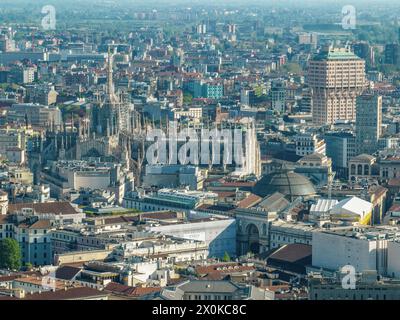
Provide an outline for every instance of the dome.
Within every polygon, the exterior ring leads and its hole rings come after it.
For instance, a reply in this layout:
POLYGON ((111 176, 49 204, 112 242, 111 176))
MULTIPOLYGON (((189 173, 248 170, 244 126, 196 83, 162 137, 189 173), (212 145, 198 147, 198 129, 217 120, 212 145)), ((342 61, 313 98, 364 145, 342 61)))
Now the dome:
POLYGON ((308 178, 300 174, 294 172, 290 170, 284 169, 264 176, 257 182, 253 189, 253 193, 261 197, 265 197, 274 193, 278 192, 286 196, 288 199, 293 200, 297 197, 301 196, 306 197, 314 196, 316 193, 315 189, 313 185, 308 178))

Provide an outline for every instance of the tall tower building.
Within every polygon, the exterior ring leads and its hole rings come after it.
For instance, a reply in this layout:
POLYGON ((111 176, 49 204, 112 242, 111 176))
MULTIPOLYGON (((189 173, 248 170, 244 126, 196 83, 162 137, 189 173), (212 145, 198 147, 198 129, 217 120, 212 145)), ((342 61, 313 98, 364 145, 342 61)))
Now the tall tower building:
POLYGON ((400 44, 396 43, 390 43, 392 44, 387 44, 385 47, 385 63, 387 64, 399 66, 400 64, 400 44))
POLYGON ((284 112, 286 108, 286 87, 284 81, 280 79, 276 80, 274 80, 271 84, 271 103, 272 109, 280 112, 284 112))
POLYGON ((313 123, 320 125, 331 124, 338 120, 355 120, 356 112, 355 113, 356 97, 361 94, 366 84, 365 75, 365 61, 358 57, 347 48, 334 48, 330 47, 324 49, 309 62, 308 71, 308 84, 312 91, 313 106, 312 115, 313 123))
POLYGON ((360 154, 365 153, 372 154, 378 150, 378 141, 381 135, 382 121, 382 97, 371 94, 363 94, 357 98, 356 109, 356 145, 357 153, 360 154))

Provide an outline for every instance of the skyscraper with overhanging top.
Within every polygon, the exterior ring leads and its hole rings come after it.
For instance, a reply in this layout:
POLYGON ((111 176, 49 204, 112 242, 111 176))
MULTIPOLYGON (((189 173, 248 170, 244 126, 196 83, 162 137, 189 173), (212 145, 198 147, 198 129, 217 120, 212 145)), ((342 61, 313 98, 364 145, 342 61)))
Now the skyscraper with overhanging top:
POLYGON ((365 61, 357 56, 347 48, 336 48, 330 47, 324 49, 309 61, 308 72, 308 83, 312 91, 313 108, 312 113, 312 117, 313 123, 320 125, 331 124, 338 120, 355 120, 356 114, 356 97, 361 94, 366 84, 365 75, 365 61))

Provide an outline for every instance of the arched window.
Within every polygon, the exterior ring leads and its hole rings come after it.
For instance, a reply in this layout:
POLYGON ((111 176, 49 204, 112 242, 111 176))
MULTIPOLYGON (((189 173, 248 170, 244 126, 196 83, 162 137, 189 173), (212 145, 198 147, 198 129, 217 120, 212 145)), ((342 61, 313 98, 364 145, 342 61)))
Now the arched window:
POLYGON ((369 175, 369 165, 365 165, 364 168, 364 175, 369 175))
POLYGON ((351 175, 355 175, 356 171, 356 167, 355 164, 351 164, 351 168, 350 172, 351 170, 351 175))
POLYGON ((363 169, 361 164, 360 163, 357 167, 357 175, 362 175, 363 173, 363 169))

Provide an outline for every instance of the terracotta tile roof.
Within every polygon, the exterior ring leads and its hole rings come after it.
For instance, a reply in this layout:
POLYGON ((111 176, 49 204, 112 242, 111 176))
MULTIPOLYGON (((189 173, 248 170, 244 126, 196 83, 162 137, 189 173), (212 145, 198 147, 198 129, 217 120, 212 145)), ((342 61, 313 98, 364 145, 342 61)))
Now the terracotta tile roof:
POLYGON ((400 210, 400 204, 393 204, 389 209, 388 211, 391 212, 399 212, 400 210))
POLYGON ((161 287, 133 287, 113 282, 111 282, 103 289, 106 291, 111 293, 123 295, 127 296, 138 297, 149 294, 161 291, 161 287))
MULTIPOLYGON (((44 282, 46 278, 45 278, 42 276, 21 276, 23 277, 19 277, 13 281, 27 284, 34 285, 40 287, 44 286, 45 283, 44 282)), ((65 286, 64 281, 58 280, 56 279, 54 284, 55 284, 56 291, 57 290, 63 289, 65 286)))
POLYGON ((81 268, 79 268, 71 266, 60 266, 56 271, 56 275, 54 276, 58 279, 67 280, 72 280, 81 270, 81 268))
POLYGON ((0 283, 3 282, 8 282, 16 279, 20 277, 20 275, 10 275, 6 276, 0 276, 0 283))
POLYGON ((236 196, 236 192, 234 191, 217 191, 219 190, 213 192, 217 194, 219 198, 230 197, 234 197, 236 196))
POLYGON ((160 292, 161 291, 161 287, 136 287, 133 293, 134 296, 138 297, 152 293, 160 292))
POLYGON ((289 244, 281 247, 280 248, 270 255, 268 259, 283 260, 281 261, 291 262, 295 262, 302 259, 312 255, 312 249, 311 245, 299 244, 289 244))
POLYGON ((8 223, 9 215, 0 215, 0 224, 4 224, 8 223))
POLYGON ((35 293, 31 295, 27 295, 23 300, 84 300, 87 298, 91 298, 108 296, 108 294, 99 290, 87 287, 76 287, 72 288, 69 288, 66 290, 49 291, 40 293, 35 293))
POLYGON ((112 283, 107 284, 107 286, 103 289, 107 292, 118 294, 127 295, 132 295, 135 289, 135 287, 133 287, 121 284, 114 282, 110 282, 112 283))
POLYGON ((105 217, 101 219, 104 219, 104 224, 116 224, 120 223, 124 224, 129 223, 138 219, 137 218, 136 216, 115 216, 113 217, 105 217))
POLYGON ((147 218, 150 219, 156 219, 161 220, 170 219, 174 219, 178 218, 178 213, 173 211, 167 211, 163 212, 155 212, 141 213, 140 216, 143 219, 147 218))
POLYGON ((398 178, 393 178, 388 181, 388 186, 396 187, 400 186, 400 179, 398 178))
POLYGON ((227 181, 222 183, 222 186, 227 187, 252 187, 257 183, 255 182, 227 182, 227 181))
POLYGON ((22 210, 24 208, 30 208, 34 209, 36 213, 43 214, 47 213, 60 214, 75 214, 79 212, 68 202, 49 202, 47 203, 24 203, 10 204, 9 207, 9 212, 11 213, 22 210))
POLYGON ((289 290, 290 288, 290 286, 288 285, 272 285, 274 286, 269 286, 263 287, 271 291, 278 292, 276 291, 285 290, 289 290))
POLYGON ((253 206, 260 202, 263 198, 260 197, 254 194, 250 194, 248 197, 240 201, 237 205, 240 208, 248 208, 253 206))
POLYGON ((29 226, 29 229, 47 229, 51 227, 51 223, 50 220, 39 220, 29 226))

